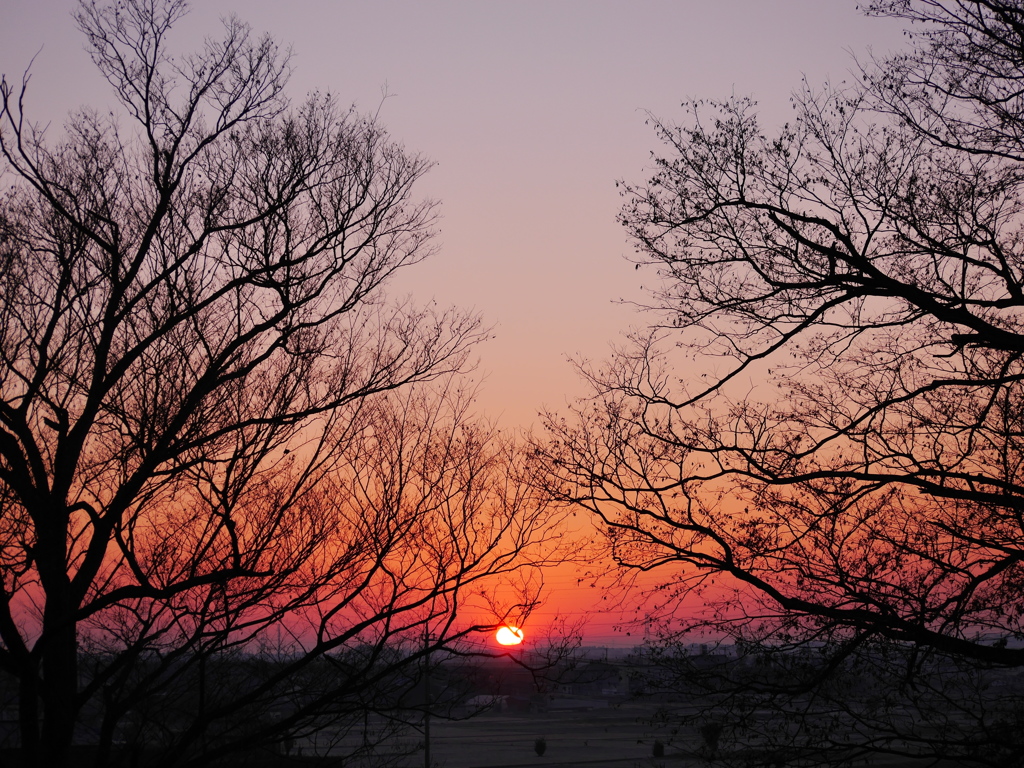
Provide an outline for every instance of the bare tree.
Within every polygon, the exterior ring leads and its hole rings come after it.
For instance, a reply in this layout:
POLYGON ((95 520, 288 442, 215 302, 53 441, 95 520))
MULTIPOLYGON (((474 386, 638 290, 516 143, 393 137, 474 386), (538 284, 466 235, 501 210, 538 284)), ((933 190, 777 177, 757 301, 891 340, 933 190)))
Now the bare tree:
MULTIPOLYGON (((636 338, 602 368, 586 370, 596 392, 571 421, 550 420, 550 487, 558 497, 591 510, 607 532, 612 554, 625 569, 662 572, 655 610, 679 613, 673 625, 736 639, 752 658, 777 657, 775 675, 746 674, 743 684, 798 712, 854 664, 886 670, 864 674, 866 690, 902 696, 903 715, 889 724, 854 713, 835 733, 845 760, 854 746, 1004 765, 1021 760, 1020 698, 975 718, 955 691, 1004 679, 995 671, 1024 665, 1021 589, 1024 578, 1022 368, 1024 299, 1021 138, 1024 133, 1024 7, 1015 0, 902 0, 872 4, 868 11, 910 20, 913 43, 908 54, 864 65, 855 84, 798 92, 793 120, 771 138, 761 132, 752 100, 691 104, 683 126, 651 119, 665 150, 646 186, 625 185, 622 221, 637 244, 639 263, 659 266, 662 281, 650 306, 663 318, 649 335, 636 338), (699 595, 708 607, 700 617, 679 608, 684 596, 699 595), (915 688, 918 671, 948 671, 929 677, 927 694, 915 688), (931 718, 914 732, 909 711, 931 718)), ((762 730, 782 740, 794 735, 771 725, 762 730)), ((815 700, 832 713, 839 694, 815 700)), ((802 744, 823 743, 807 731, 802 744)), ((857 688, 833 686, 845 696, 857 688)))
MULTIPOLYGON (((300 744, 310 739, 334 756, 371 754, 418 719, 422 711, 421 672, 428 661, 436 664, 463 650, 461 639, 506 621, 527 617, 538 595, 523 580, 523 570, 542 567, 558 548, 547 510, 523 480, 530 464, 508 439, 467 417, 467 400, 460 392, 413 389, 360 400, 347 414, 348 435, 329 474, 298 495, 275 474, 273 484, 251 483, 231 514, 247 556, 260 561, 263 572, 190 588, 183 587, 157 600, 149 595, 125 598, 79 625, 89 671, 82 697, 103 696, 99 725, 104 748, 116 742, 148 755, 147 764, 177 764, 216 758, 289 739, 300 744)), ((198 504, 177 524, 173 550, 164 530, 140 534, 136 550, 161 553, 146 560, 153 566, 183 570, 214 557, 229 562, 231 542, 211 542, 207 531, 216 512, 198 504)))
POLYGON ((0 204, 0 669, 16 678, 25 764, 64 766, 77 723, 99 723, 100 763, 159 697, 191 696, 176 722, 164 724, 163 760, 186 761, 204 753, 214 732, 221 748, 310 726, 323 711, 344 712, 399 669, 419 661, 406 653, 381 662, 389 641, 428 625, 438 647, 451 640, 464 591, 512 568, 539 543, 543 507, 530 507, 514 480, 516 459, 501 439, 472 424, 445 389, 432 400, 421 389, 464 368, 469 348, 484 332, 477 317, 384 301, 379 291, 389 275, 430 255, 434 204, 415 201, 411 189, 430 164, 393 142, 381 126, 317 93, 294 106, 285 97, 289 61, 269 38, 257 39, 234 17, 194 55, 170 56, 164 38, 187 9, 182 0, 129 0, 108 5, 84 1, 75 14, 94 62, 114 90, 119 111, 84 109, 72 115, 58 139, 31 123, 22 108, 28 82, 0 84, 0 150, 5 191, 0 204), (282 637, 290 652, 231 684, 203 684, 231 648, 250 654, 282 637), (307 680, 335 681, 297 699, 269 721, 241 725, 256 706, 272 712, 303 670, 307 680), (334 676, 310 676, 311 665, 341 653, 334 676), (415 385, 412 402, 397 395, 415 385))

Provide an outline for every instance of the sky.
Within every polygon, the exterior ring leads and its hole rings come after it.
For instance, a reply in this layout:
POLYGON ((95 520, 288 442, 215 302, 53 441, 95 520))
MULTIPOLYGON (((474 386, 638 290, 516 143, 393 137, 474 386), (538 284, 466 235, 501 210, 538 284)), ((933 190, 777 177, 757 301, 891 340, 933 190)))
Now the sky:
MULTIPOLYGON (((558 410, 587 392, 571 360, 601 361, 622 333, 652 322, 634 307, 658 278, 628 262, 633 249, 615 218, 622 204, 616 180, 639 183, 648 177, 657 144, 647 116, 683 121, 682 100, 754 96, 769 132, 790 117, 789 96, 805 76, 812 85, 849 78, 855 56, 883 55, 903 44, 900 24, 861 16, 854 0, 507 0, 503 2, 476 0, 289 0, 203 0, 177 29, 173 44, 186 51, 219 31, 219 18, 233 13, 294 51, 291 93, 297 101, 309 90, 328 91, 365 112, 377 112, 396 140, 437 163, 421 184, 419 194, 439 200, 442 218, 436 256, 399 277, 390 289, 396 294, 480 311, 495 334, 478 349, 479 413, 510 429, 536 427, 541 409, 558 410)), ((0 71, 16 83, 32 62, 26 111, 58 132, 66 110, 84 105, 102 107, 112 103, 71 19, 71 0, 0 0, 0 71)), ((611 636, 614 617, 592 619, 589 632, 596 643, 611 636)), ((549 583, 553 605, 562 593, 582 596, 572 579, 549 583)))
MULTIPOLYGON (((765 126, 779 125, 789 116, 789 97, 805 74, 811 83, 847 78, 855 54, 885 53, 902 43, 898 24, 861 16, 854 0, 631 0, 521 0, 502 2, 479 0, 291 0, 203 0, 177 29, 176 45, 185 51, 219 30, 220 18, 233 13, 294 51, 291 93, 297 100, 310 90, 328 91, 363 111, 377 111, 395 139, 437 163, 420 185, 420 194, 440 201, 442 218, 436 256, 398 278, 391 292, 481 311, 495 337, 478 349, 479 411, 506 427, 530 427, 543 407, 556 410, 587 392, 570 360, 602 360, 622 332, 651 322, 629 302, 640 302, 657 277, 628 263, 633 249, 615 218, 622 203, 615 181, 642 182, 657 142, 646 120, 649 113, 668 120, 683 120, 682 100, 750 95, 758 100, 765 126)), ((71 0, 0 0, 0 71, 16 82, 32 61, 28 112, 58 129, 68 108, 112 103, 71 20, 71 0)))

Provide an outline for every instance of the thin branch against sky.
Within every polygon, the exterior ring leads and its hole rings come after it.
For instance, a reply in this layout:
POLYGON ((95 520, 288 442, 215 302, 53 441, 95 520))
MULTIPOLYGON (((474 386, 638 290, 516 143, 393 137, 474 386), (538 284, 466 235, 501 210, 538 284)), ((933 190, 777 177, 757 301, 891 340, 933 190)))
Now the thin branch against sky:
MULTIPOLYGON (((413 293, 416 300, 477 307, 495 327, 495 339, 481 348, 482 408, 507 426, 531 424, 540 406, 558 408, 582 390, 566 356, 602 357, 619 332, 647 321, 617 299, 639 300, 641 286, 655 278, 627 263, 631 248, 615 220, 620 202, 614 180, 642 178, 652 140, 645 111, 672 120, 684 98, 754 94, 766 126, 789 117, 788 95, 805 73, 813 80, 847 78, 853 52, 861 56, 870 45, 881 53, 902 43, 898 24, 861 17, 854 2, 736 0, 723 3, 650 1, 634 3, 592 1, 489 3, 449 0, 433 3, 305 0, 289 4, 216 0, 200 3, 175 33, 185 43, 216 31, 218 18, 235 13, 259 31, 268 31, 294 51, 293 93, 325 89, 365 111, 378 110, 396 139, 438 163, 420 189, 442 201, 441 252, 393 288, 413 293)), ((70 18, 71 0, 7 0, 0 29, 0 71, 18 79, 34 56, 28 111, 59 129, 68 105, 105 106, 107 97, 70 18)))

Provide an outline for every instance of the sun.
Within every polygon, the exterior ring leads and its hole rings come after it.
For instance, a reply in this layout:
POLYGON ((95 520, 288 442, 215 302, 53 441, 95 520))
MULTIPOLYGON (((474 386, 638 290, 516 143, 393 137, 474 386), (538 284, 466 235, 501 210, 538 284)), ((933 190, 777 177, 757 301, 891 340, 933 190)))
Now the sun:
POLYGON ((507 646, 517 645, 523 642, 524 636, 522 630, 516 626, 506 625, 501 627, 497 630, 495 638, 500 645, 507 646))

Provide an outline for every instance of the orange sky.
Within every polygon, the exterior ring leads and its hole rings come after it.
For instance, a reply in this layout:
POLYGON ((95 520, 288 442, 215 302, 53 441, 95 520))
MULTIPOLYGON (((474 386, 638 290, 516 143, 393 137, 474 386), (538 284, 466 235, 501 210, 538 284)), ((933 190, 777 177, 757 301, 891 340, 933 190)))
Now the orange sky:
MULTIPOLYGON (((437 161, 419 191, 442 202, 438 256, 398 278, 391 290, 424 301, 478 308, 495 329, 494 338, 479 349, 480 412, 511 428, 534 426, 540 408, 558 409, 585 391, 566 358, 601 359, 621 332, 648 322, 634 307, 616 301, 641 301, 656 277, 627 263, 631 249, 615 219, 620 203, 615 180, 643 181, 655 143, 644 110, 665 118, 682 117, 679 102, 690 97, 756 96, 769 129, 789 117, 788 97, 805 73, 812 84, 845 78, 852 65, 851 51, 862 57, 871 45, 881 55, 902 43, 898 24, 861 17, 853 0, 632 0, 518 0, 514 2, 369 0, 203 0, 177 31, 180 48, 196 46, 204 33, 216 31, 218 17, 233 12, 294 49, 293 94, 325 89, 369 112, 377 110, 397 140, 437 161)), ((27 110, 58 127, 69 107, 110 103, 70 18, 71 0, 5 0, 0 15, 0 72, 17 81, 34 56, 27 110)), ((548 577, 549 602, 532 621, 560 614, 570 619, 587 618, 591 639, 617 639, 615 616, 595 613, 607 594, 567 571, 548 577)))

